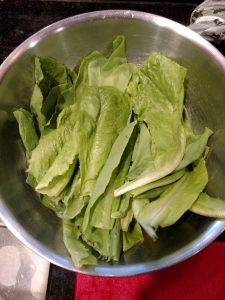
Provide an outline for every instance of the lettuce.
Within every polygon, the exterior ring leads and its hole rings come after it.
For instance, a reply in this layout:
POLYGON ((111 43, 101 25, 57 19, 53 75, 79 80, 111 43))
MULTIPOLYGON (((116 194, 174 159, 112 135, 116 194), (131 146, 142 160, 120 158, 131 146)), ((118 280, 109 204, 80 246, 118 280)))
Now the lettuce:
POLYGON ((169 226, 173 224, 188 210, 189 210, 205 187, 208 181, 208 177, 204 159, 201 159, 194 168, 193 171, 187 171, 185 175, 180 179, 176 182, 171 185, 160 197, 160 198, 148 204, 140 211, 138 215, 138 219, 144 224, 152 227, 157 229, 159 226, 164 227, 169 226))
POLYGON ((200 214, 213 217, 225 217, 224 201, 208 196, 204 190, 208 180, 208 176, 205 161, 208 148, 207 144, 212 132, 208 127, 200 134, 193 132, 188 113, 184 106, 184 85, 186 69, 170 59, 158 53, 152 53, 139 68, 127 61, 125 47, 125 38, 117 35, 112 44, 112 51, 108 56, 95 50, 83 58, 78 68, 78 75, 73 71, 51 57, 38 57, 34 58, 35 76, 34 87, 30 102, 30 112, 22 108, 14 112, 26 153, 28 166, 27 171, 27 181, 39 194, 40 202, 55 213, 62 221, 64 243, 76 267, 97 263, 98 257, 107 261, 119 261, 121 253, 139 245, 144 239, 142 229, 154 240, 161 237, 157 235, 157 228, 173 225, 188 210, 200 214))
POLYGON ((29 112, 22 108, 14 112, 14 115, 18 123, 19 127, 19 132, 25 148, 27 157, 29 160, 32 151, 37 145, 39 141, 39 138, 36 131, 33 115, 29 112))
POLYGON ((79 103, 80 103, 79 108, 78 125, 77 126, 79 142, 79 155, 81 175, 81 191, 83 196, 90 195, 100 172, 107 159, 113 144, 119 134, 129 121, 130 111, 130 107, 127 100, 120 91, 112 87, 103 87, 99 88, 95 87, 85 87, 82 94, 78 99, 79 103))
POLYGON ((57 196, 64 188, 70 180, 78 158, 78 151, 77 138, 75 130, 76 109, 75 105, 65 108, 59 116, 57 120, 57 128, 54 130, 46 130, 42 135, 36 148, 32 152, 29 161, 28 173, 34 177, 37 183, 35 189, 42 194, 46 194, 49 196, 57 196))
POLYGON ((186 73, 186 69, 167 58, 154 52, 142 65, 140 69, 137 81, 133 82, 129 90, 133 110, 139 121, 143 123, 140 130, 140 136, 135 147, 132 165, 128 174, 128 182, 115 191, 115 196, 121 195, 127 192, 161 178, 174 171, 182 159, 184 154, 186 141, 185 133, 182 122, 182 117, 184 94, 184 80, 186 73))
POLYGON ((201 193, 198 198, 190 208, 190 212, 191 211, 197 214, 204 216, 216 218, 223 219, 225 218, 225 201, 219 198, 211 197, 205 193, 201 193))

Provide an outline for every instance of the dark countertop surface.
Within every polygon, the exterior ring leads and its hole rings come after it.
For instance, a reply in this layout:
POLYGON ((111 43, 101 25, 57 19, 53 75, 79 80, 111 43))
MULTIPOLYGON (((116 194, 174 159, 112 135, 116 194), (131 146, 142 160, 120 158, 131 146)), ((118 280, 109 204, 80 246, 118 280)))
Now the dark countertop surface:
MULTIPOLYGON (((1 0, 0 3, 0 63, 9 55, 12 50, 27 38, 37 31, 50 24, 64 18, 86 12, 99 10, 112 9, 128 9, 148 12, 166 17, 172 19, 185 25, 188 25, 191 13, 194 9, 201 1, 185 1, 185 3, 180 3, 177 1, 170 2, 154 1, 104 1, 100 0, 90 1, 73 1, 67 0, 61 1, 57 0, 53 1, 11 0, 1 0)), ((75 277, 74 273, 67 271, 55 266, 51 265, 50 269, 48 285, 46 299, 68 300, 73 299, 74 295, 75 277)), ((225 55, 225 49, 224 44, 217 47, 225 55)), ((217 240, 225 240, 225 234, 222 234, 217 240)))

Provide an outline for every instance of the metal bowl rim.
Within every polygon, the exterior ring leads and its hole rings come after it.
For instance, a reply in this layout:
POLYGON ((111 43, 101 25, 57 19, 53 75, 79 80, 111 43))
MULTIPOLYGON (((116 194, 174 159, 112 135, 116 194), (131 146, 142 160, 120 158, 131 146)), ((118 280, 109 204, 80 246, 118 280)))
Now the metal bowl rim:
MULTIPOLYGON (((183 261, 188 258, 194 255, 204 248, 219 236, 225 230, 225 221, 214 220, 210 233, 202 242, 201 237, 170 255, 166 261, 158 261, 160 264, 154 264, 151 262, 145 264, 141 263, 121 266, 114 266, 108 265, 101 267, 98 266, 90 268, 84 268, 78 269, 65 259, 64 260, 58 255, 52 255, 52 251, 42 245, 27 232, 22 227, 8 210, 2 199, 0 199, 0 216, 5 224, 14 235, 25 245, 36 253, 52 263, 69 270, 91 275, 100 276, 107 276, 118 277, 138 275, 162 269, 173 265, 183 261)), ((188 39, 193 43, 203 48, 218 62, 225 73, 225 58, 218 50, 203 38, 187 27, 169 19, 157 15, 139 11, 125 10, 101 10, 82 14, 63 19, 43 28, 28 38, 17 47, 4 61, 0 67, 0 83, 15 61, 31 48, 36 46, 38 43, 52 34, 68 28, 72 25, 99 20, 110 19, 130 19, 137 20, 149 23, 153 23, 162 27, 170 28, 178 34, 188 39)))

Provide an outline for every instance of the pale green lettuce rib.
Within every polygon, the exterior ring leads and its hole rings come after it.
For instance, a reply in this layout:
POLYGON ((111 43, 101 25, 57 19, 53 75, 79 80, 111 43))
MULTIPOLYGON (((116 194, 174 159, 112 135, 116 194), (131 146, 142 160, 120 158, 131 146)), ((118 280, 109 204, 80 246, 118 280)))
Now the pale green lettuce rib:
POLYGON ((68 183, 72 175, 78 156, 78 151, 76 131, 76 106, 74 105, 65 108, 58 117, 57 122, 57 128, 53 130, 48 130, 42 135, 36 148, 32 152, 29 162, 28 173, 35 178, 37 185, 35 188, 38 192, 52 196, 57 196, 68 183))
POLYGON ((130 95, 134 113, 136 114, 139 121, 144 122, 141 128, 140 137, 137 141, 133 159, 133 163, 128 174, 128 182, 119 188, 115 190, 115 196, 119 196, 127 192, 159 179, 171 173, 178 165, 183 157, 185 149, 186 139, 182 121, 182 116, 184 92, 184 80, 187 70, 162 55, 153 53, 143 64, 140 69, 139 73, 135 75, 134 82, 131 82, 128 92, 130 95))
POLYGON ((191 207, 190 210, 191 211, 194 213, 204 216, 216 218, 223 219, 225 218, 225 201, 219 198, 211 197, 205 193, 201 193, 198 198, 191 207))
POLYGON ((84 265, 93 265, 97 264, 97 260, 95 256, 92 254, 92 250, 90 246, 88 246, 84 241, 83 242, 79 236, 79 232, 75 225, 72 221, 64 219, 63 224, 63 239, 67 249, 71 256, 74 264, 76 268, 80 268, 84 265))
POLYGON ((97 178, 108 157, 112 146, 117 137, 126 125, 130 116, 130 107, 127 98, 123 96, 123 94, 113 87, 103 87, 99 88, 95 87, 85 87, 82 92, 82 94, 78 97, 80 104, 79 108, 78 125, 79 147, 79 155, 81 175, 81 192, 83 196, 89 195, 91 194, 97 178))
POLYGON ((192 130, 189 118, 187 113, 186 111, 185 117, 185 121, 184 125, 186 136, 186 146, 184 156, 182 160, 178 166, 177 165, 176 171, 180 170, 184 168, 201 157, 206 148, 209 137, 211 136, 213 132, 208 128, 205 128, 203 133, 201 134, 196 135, 192 130))
POLYGON ((83 232, 86 228, 88 224, 90 216, 90 212, 92 207, 99 198, 104 192, 109 183, 112 176, 114 170, 116 169, 120 162, 123 154, 132 134, 136 124, 135 120, 134 122, 130 123, 125 127, 117 138, 113 145, 107 160, 101 171, 101 172, 98 177, 91 196, 90 201, 87 207, 85 214, 84 221, 82 227, 83 232))
POLYGON ((50 57, 35 57, 35 84, 30 103, 31 110, 37 120, 40 132, 42 132, 46 123, 49 118, 49 109, 51 110, 54 104, 55 100, 54 98, 48 99, 48 96, 54 87, 61 85, 68 84, 70 85, 73 84, 73 80, 76 80, 76 74, 72 70, 61 64, 56 60, 50 57))
POLYGON ((36 131, 32 114, 24 109, 21 108, 13 113, 18 123, 19 128, 19 132, 25 148, 26 150, 27 157, 29 160, 32 150, 37 146, 39 139, 39 138, 36 131))
POLYGON ((150 183, 139 188, 133 190, 129 193, 134 197, 136 197, 150 190, 167 185, 172 183, 176 181, 181 178, 184 174, 185 173, 185 169, 183 169, 181 170, 166 176, 156 181, 150 183))
POLYGON ((193 204, 197 199, 199 195, 203 190, 208 181, 208 176, 206 167, 204 159, 201 159, 192 171, 188 172, 179 180, 171 185, 160 197, 160 198, 148 204, 142 209, 138 215, 138 218, 143 224, 151 226, 155 228, 159 226, 164 227, 169 226, 175 223, 186 211, 190 209, 193 204))
POLYGON ((145 207, 149 204, 149 200, 147 199, 133 199, 132 204, 132 209, 134 216, 137 221, 148 235, 154 240, 158 239, 154 228, 150 225, 146 225, 139 216, 142 211, 144 211, 145 207))
POLYGON ((82 60, 78 76, 77 85, 78 86, 82 84, 93 86, 101 87, 106 86, 111 86, 117 88, 119 91, 124 92, 129 82, 132 75, 134 66, 132 64, 128 63, 125 54, 125 40, 124 36, 117 36, 113 42, 113 47, 111 55, 108 57, 106 57, 102 54, 96 51, 93 52, 87 56, 82 60))
POLYGON ((128 231, 127 232, 123 231, 122 235, 123 241, 123 251, 125 252, 127 251, 138 244, 142 242, 143 242, 144 239, 140 225, 139 226, 138 222, 134 221, 134 223, 131 229, 128 231))

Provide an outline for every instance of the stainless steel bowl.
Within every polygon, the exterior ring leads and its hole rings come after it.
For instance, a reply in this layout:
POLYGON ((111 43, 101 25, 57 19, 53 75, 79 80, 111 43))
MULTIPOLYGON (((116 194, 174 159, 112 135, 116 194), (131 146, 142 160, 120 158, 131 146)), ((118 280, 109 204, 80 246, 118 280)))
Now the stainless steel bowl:
POLYGON ((84 273, 105 276, 126 276, 148 272, 161 269, 184 260, 201 250, 221 234, 225 227, 225 221, 210 219, 187 213, 176 225, 160 231, 158 241, 154 243, 148 236, 144 243, 123 255, 120 262, 115 265, 99 262, 97 266, 86 267, 76 270, 75 269, 62 241, 62 230, 60 221, 54 214, 39 203, 36 194, 25 184, 25 172, 26 164, 21 141, 19 137, 17 125, 12 114, 15 109, 28 106, 34 79, 33 56, 38 55, 44 55, 51 56, 72 67, 87 53, 95 49, 106 51, 112 40, 117 34, 125 34, 127 41, 127 53, 128 59, 139 65, 151 51, 157 51, 177 61, 188 69, 186 85, 186 102, 194 127, 198 132, 206 126, 214 130, 215 134, 211 141, 212 149, 208 163, 210 180, 207 188, 211 195, 225 198, 225 157, 224 153, 225 137, 225 58, 210 44, 191 30, 170 20, 158 16, 140 12, 122 11, 102 11, 84 14, 66 19, 49 26, 35 34, 23 43, 5 60, 0 69, 0 215, 7 226, 24 244, 51 262, 64 268, 84 273))

